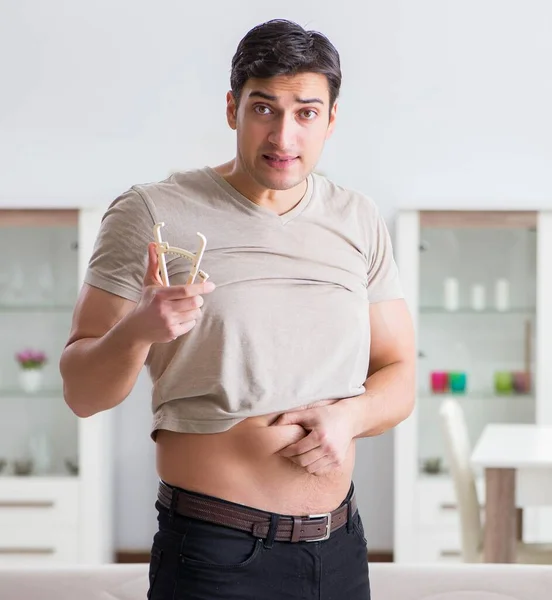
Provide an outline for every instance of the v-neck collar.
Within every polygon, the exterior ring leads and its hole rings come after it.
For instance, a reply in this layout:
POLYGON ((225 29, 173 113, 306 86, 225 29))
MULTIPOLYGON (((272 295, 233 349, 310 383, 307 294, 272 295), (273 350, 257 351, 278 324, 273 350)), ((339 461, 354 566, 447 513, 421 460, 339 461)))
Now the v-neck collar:
POLYGON ((211 167, 207 166, 204 170, 214 181, 218 185, 234 199, 259 216, 279 221, 283 226, 303 212, 310 202, 312 198, 314 185, 314 180, 311 173, 307 178, 307 188, 302 198, 292 209, 281 215, 279 215, 274 211, 264 206, 255 203, 240 193, 223 177, 211 167))

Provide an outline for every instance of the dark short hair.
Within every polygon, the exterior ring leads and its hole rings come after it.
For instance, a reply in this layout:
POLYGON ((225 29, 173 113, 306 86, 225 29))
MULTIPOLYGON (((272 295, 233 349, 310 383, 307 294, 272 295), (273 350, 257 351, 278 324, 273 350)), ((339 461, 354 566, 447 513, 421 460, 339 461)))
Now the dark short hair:
POLYGON ((243 88, 248 79, 253 78, 265 79, 280 75, 292 75, 309 72, 325 75, 329 85, 330 107, 332 107, 339 94, 342 79, 339 54, 327 37, 317 31, 308 31, 296 23, 281 19, 275 19, 256 26, 247 33, 240 42, 232 60, 231 79, 231 90, 238 103, 243 88))

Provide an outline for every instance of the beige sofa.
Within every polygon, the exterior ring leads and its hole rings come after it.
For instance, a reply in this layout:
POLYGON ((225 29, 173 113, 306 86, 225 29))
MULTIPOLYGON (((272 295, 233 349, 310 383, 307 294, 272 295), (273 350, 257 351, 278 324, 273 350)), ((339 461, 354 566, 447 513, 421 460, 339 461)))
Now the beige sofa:
MULTIPOLYGON (((374 562, 371 566, 372 600, 550 600, 552 596, 552 567, 521 565, 417 565, 407 566, 374 562)), ((24 567, 0 567, 0 600, 145 600, 147 589, 147 565, 120 565, 36 568, 24 567)))

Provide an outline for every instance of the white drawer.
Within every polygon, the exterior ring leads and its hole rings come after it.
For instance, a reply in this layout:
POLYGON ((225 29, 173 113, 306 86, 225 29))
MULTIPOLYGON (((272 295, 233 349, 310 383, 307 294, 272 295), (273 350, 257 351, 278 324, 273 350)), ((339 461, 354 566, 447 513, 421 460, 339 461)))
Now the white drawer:
POLYGON ((432 532, 420 531, 418 535, 418 561, 424 563, 444 562, 453 563, 462 562, 461 545, 459 533, 449 531, 439 532, 430 531, 432 532))
POLYGON ((10 526, 0 529, 0 553, 4 548, 17 547, 21 546, 26 547, 33 546, 50 548, 53 545, 57 545, 58 539, 63 538, 70 534, 76 538, 78 528, 77 524, 73 525, 57 525, 48 523, 44 523, 37 527, 22 527, 17 524, 11 524, 10 526))
POLYGON ((63 510, 54 504, 46 503, 42 503, 38 502, 19 502, 13 505, 0 503, 0 536, 4 530, 14 526, 20 529, 25 528, 31 529, 40 528, 46 525, 50 526, 65 525, 76 525, 78 520, 78 507, 74 506, 69 510, 63 510))
POLYGON ((418 523, 421 527, 454 529, 458 529, 460 525, 456 500, 454 489, 450 480, 443 478, 436 478, 433 480, 429 478, 424 478, 418 482, 418 492, 417 496, 418 502, 418 523))
MULTIPOLYGON (((423 477, 418 480, 417 489, 417 518, 419 527, 423 529, 431 528, 441 530, 460 531, 460 520, 455 490, 451 479, 444 477, 423 477)), ((478 494, 480 502, 483 495, 483 484, 479 480, 477 483, 478 490, 478 494)))
POLYGON ((78 517, 78 480, 70 478, 0 478, 0 533, 11 526, 19 528, 36 529, 46 525, 76 524, 78 517))
POLYGON ((0 564, 17 564, 63 562, 73 563, 78 561, 78 540, 76 527, 46 527, 36 530, 13 528, 0 530, 0 564))

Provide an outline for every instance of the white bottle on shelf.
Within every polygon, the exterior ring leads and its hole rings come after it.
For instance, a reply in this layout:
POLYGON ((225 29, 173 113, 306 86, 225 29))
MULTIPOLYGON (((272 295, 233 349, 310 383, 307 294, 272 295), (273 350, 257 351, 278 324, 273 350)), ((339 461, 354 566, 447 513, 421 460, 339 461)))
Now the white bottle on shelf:
POLYGON ((495 307, 497 311, 503 312, 509 310, 510 306, 510 285, 508 279, 500 278, 495 283, 495 307))
POLYGON ((450 311, 454 311, 458 310, 459 306, 459 290, 458 279, 451 277, 449 277, 444 279, 444 306, 445 310, 450 311))

